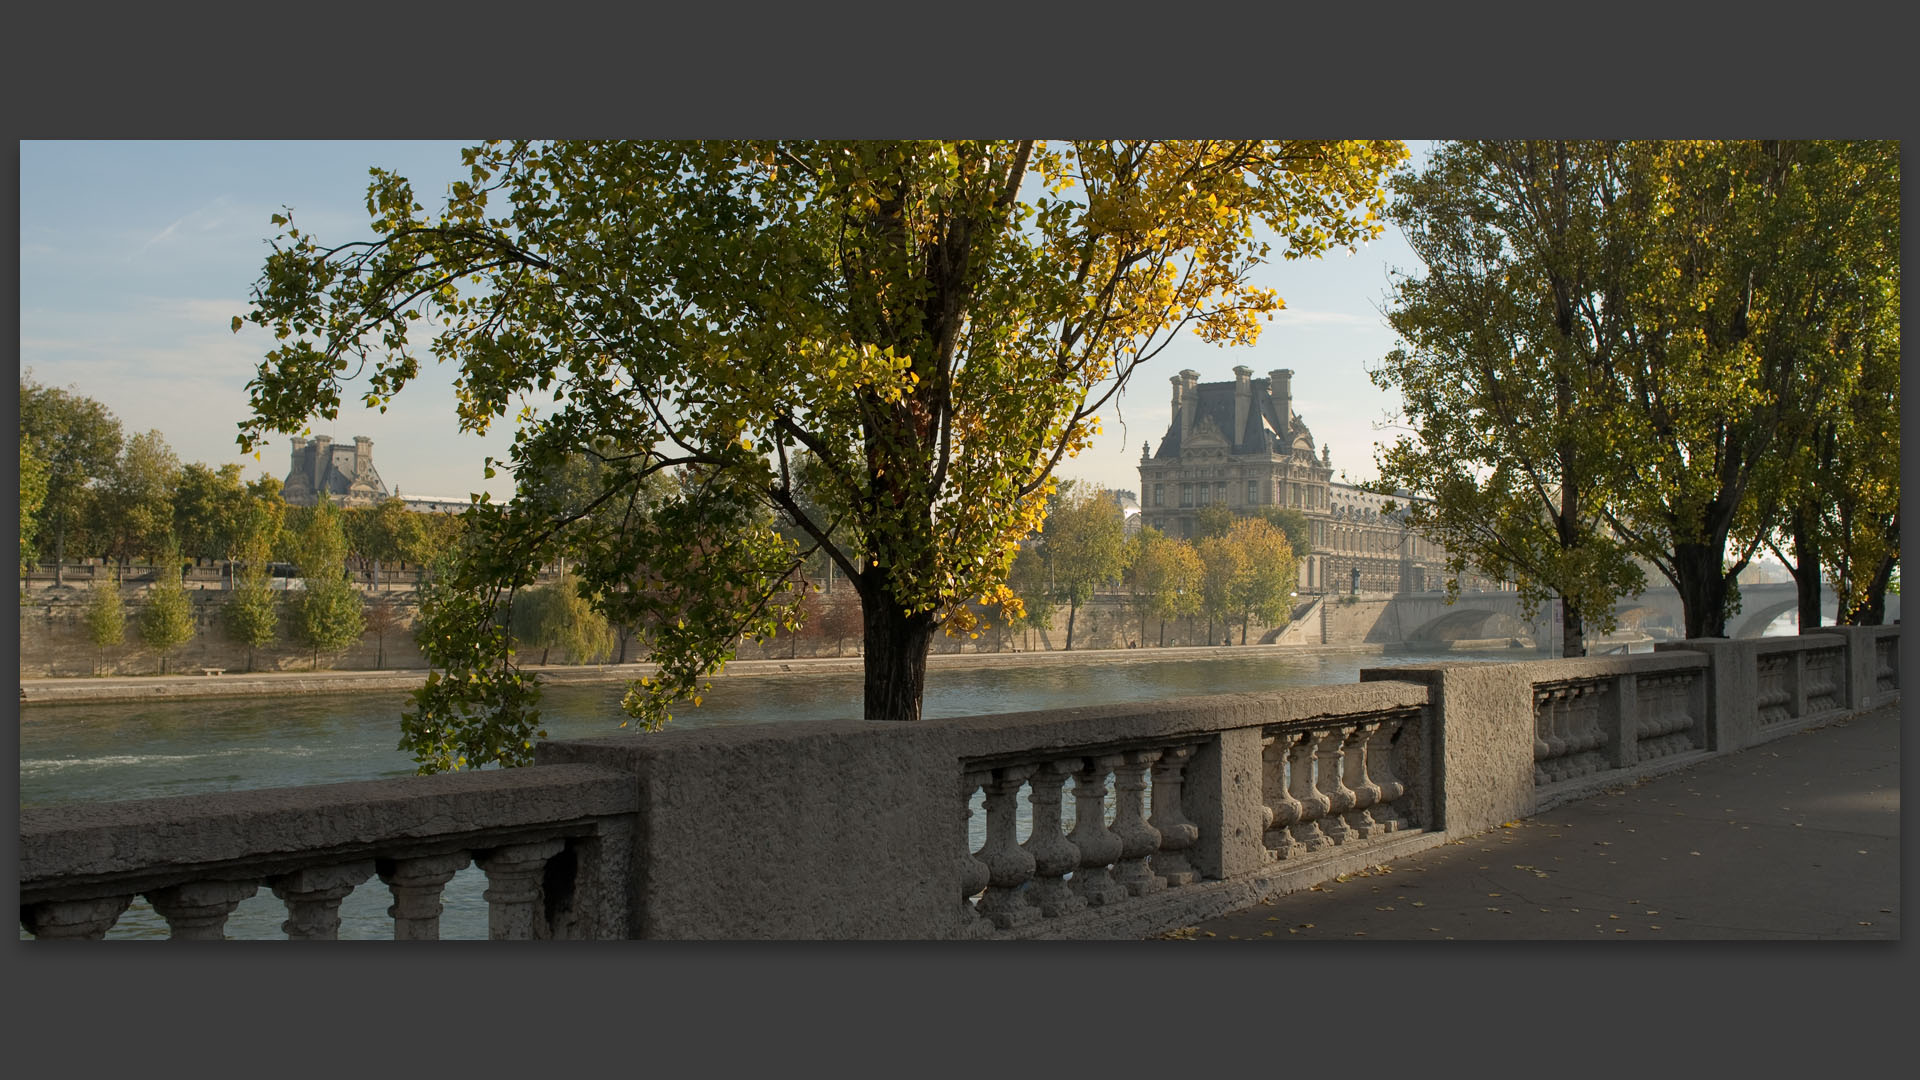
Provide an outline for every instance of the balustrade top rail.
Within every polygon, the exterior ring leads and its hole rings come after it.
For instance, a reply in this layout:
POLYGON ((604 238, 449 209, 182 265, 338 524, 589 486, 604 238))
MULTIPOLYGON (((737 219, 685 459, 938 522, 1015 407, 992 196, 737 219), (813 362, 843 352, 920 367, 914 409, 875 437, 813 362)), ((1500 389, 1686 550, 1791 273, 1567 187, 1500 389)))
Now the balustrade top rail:
POLYGON ((522 834, 554 836, 558 825, 635 812, 637 802, 632 777, 592 766, 573 765, 453 773, 430 776, 25 809, 21 813, 20 883, 22 904, 100 894, 103 884, 131 893, 206 878, 226 868, 256 878, 356 856, 407 857, 477 845, 512 843, 522 834))

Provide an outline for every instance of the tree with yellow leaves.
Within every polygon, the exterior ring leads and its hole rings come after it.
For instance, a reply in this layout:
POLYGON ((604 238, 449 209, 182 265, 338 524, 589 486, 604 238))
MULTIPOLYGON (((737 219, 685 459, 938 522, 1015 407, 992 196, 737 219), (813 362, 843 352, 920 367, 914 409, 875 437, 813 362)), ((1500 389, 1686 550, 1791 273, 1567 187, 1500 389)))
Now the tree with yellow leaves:
POLYGON ((491 143, 464 152, 470 171, 437 215, 425 214, 405 179, 375 169, 368 194, 374 239, 324 246, 285 215, 245 319, 276 336, 255 380, 242 445, 338 412, 350 372, 369 371, 361 398, 377 407, 416 377, 415 325, 433 325, 432 354, 460 364, 460 422, 479 431, 517 407, 512 470, 542 469, 574 452, 603 457, 602 487, 590 506, 563 509, 526 494, 499 511, 476 505, 461 588, 477 597, 463 621, 425 643, 437 671, 402 724, 424 770, 529 759, 535 729, 530 699, 491 611, 564 541, 579 553, 579 572, 615 623, 640 627, 659 672, 628 694, 628 710, 648 728, 665 721, 672 702, 696 695, 742 635, 764 637, 793 614, 780 585, 800 559, 823 550, 861 597, 868 719, 917 720, 931 635, 975 630, 970 602, 1015 610, 1005 576, 1020 541, 1039 525, 1056 465, 1089 444, 1097 413, 1172 336, 1187 329, 1214 343, 1250 343, 1280 299, 1248 278, 1265 258, 1313 256, 1378 234, 1385 172, 1407 154, 1398 141, 784 142, 491 143), (682 477, 673 498, 645 507, 629 498, 645 477, 666 470, 682 477), (807 538, 797 546, 750 506, 777 511, 807 538), (803 501, 793 463, 805 451, 818 467, 803 501))

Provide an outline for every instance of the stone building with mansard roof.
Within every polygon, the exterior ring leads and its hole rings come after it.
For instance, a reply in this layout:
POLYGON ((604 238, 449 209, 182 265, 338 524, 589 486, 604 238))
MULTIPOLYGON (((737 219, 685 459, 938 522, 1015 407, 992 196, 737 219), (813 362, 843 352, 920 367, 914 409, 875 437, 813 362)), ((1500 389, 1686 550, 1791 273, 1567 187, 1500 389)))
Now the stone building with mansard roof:
MULTIPOLYGON (((1292 407, 1291 370, 1279 368, 1256 380, 1248 367, 1238 366, 1232 382, 1200 383, 1198 373, 1189 369, 1172 378, 1172 420, 1156 451, 1143 445, 1140 498, 1142 523, 1172 537, 1192 538, 1199 508, 1219 502, 1242 514, 1273 506, 1295 509, 1308 519, 1313 545, 1301 558, 1299 590, 1303 593, 1352 590, 1357 569, 1359 591, 1398 592, 1441 588, 1445 574, 1446 550, 1407 529, 1398 514, 1388 515, 1381 508, 1388 498, 1334 480, 1329 448, 1317 448, 1311 431, 1292 407)), ((1463 579, 1462 588, 1491 588, 1494 583, 1474 578, 1463 579)))
POLYGON ((372 462, 372 439, 356 435, 351 446, 334 444, 329 436, 318 436, 310 440, 298 437, 292 439, 290 470, 283 484, 282 495, 290 506, 314 506, 323 492, 337 506, 350 507, 371 506, 389 498, 389 493, 372 462))

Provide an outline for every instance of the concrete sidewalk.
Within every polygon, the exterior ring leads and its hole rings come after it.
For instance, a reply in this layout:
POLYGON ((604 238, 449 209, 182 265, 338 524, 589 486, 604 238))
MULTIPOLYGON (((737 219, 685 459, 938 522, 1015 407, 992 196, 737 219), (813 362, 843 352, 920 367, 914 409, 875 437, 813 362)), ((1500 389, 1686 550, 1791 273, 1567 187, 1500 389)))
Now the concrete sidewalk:
POLYGON ((1316 940, 1603 940, 1732 939, 1897 940, 1900 936, 1900 707, 1898 702, 1576 803, 1162 936, 1211 943, 1316 940))

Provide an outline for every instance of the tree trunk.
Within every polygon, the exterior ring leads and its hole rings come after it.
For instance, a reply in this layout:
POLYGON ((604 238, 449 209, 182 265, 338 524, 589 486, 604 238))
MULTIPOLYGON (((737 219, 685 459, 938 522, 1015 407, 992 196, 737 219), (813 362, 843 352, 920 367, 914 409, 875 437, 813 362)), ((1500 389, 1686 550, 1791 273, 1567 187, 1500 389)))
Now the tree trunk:
POLYGON ((1718 547, 1695 543, 1675 545, 1673 564, 1675 572, 1675 585, 1683 603, 1686 638, 1726 637, 1726 603, 1728 588, 1722 565, 1722 550, 1718 547))
POLYGON ((1798 615, 1798 627, 1802 633, 1821 626, 1821 584, 1818 540, 1809 526, 1806 513, 1803 509, 1792 515, 1791 532, 1796 564, 1787 566, 1795 581, 1798 615))
POLYGON ((62 571, 64 556, 64 528, 59 528, 55 530, 54 547, 54 576, 53 585, 57 588, 63 584, 62 571))
POLYGON ((1891 574, 1897 560, 1890 555, 1883 558, 1870 583, 1864 603, 1844 614, 1845 625, 1864 626, 1877 626, 1884 624, 1885 610, 1885 595, 1891 580, 1891 574))
POLYGON ((905 613, 897 601, 884 594, 872 570, 854 580, 862 601, 865 651, 864 718, 870 721, 918 721, 921 715, 927 655, 936 626, 932 612, 905 613))
POLYGON ((1077 603, 1070 600, 1069 605, 1069 620, 1064 651, 1071 651, 1075 624, 1075 617, 1077 613, 1077 603))
POLYGON ((1248 626, 1250 618, 1250 612, 1248 613, 1243 613, 1243 620, 1241 646, 1245 646, 1247 643, 1248 626))
POLYGON ((1158 647, 1165 647, 1165 618, 1159 620, 1159 634, 1158 647))
POLYGON ((1563 658, 1578 658, 1587 656, 1583 614, 1572 604, 1561 598, 1561 621, 1563 642, 1561 654, 1563 658))

